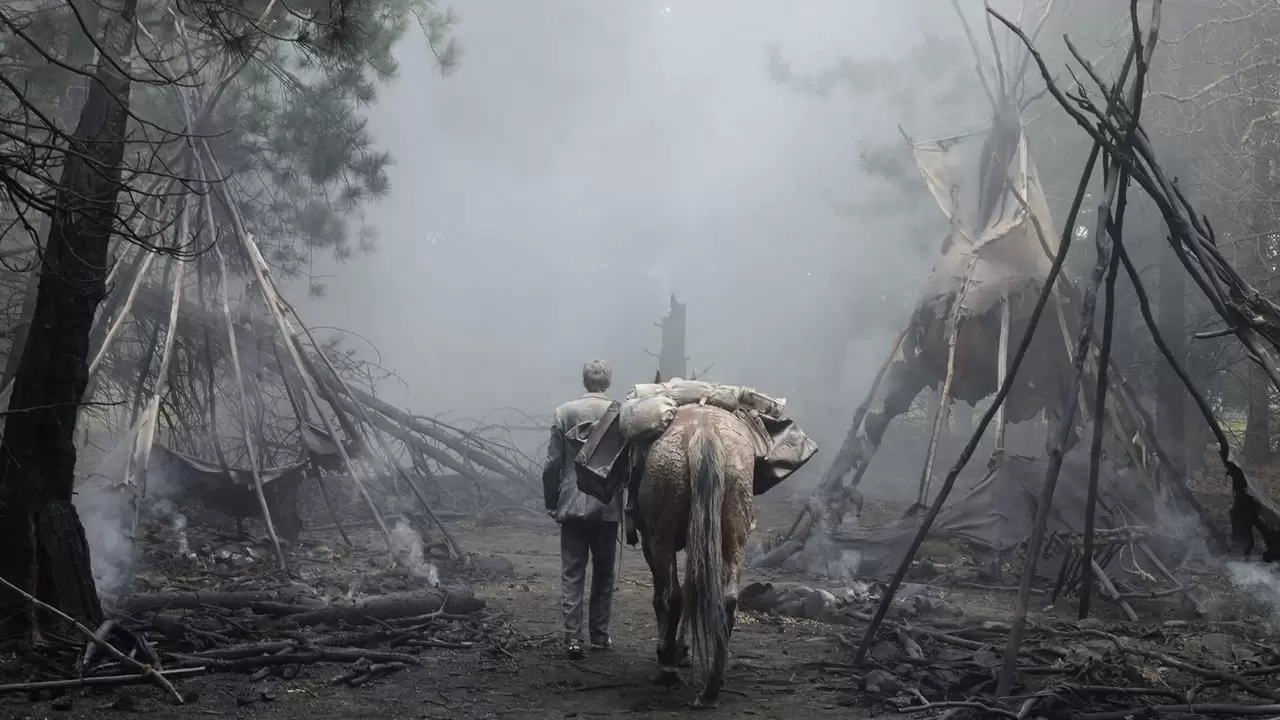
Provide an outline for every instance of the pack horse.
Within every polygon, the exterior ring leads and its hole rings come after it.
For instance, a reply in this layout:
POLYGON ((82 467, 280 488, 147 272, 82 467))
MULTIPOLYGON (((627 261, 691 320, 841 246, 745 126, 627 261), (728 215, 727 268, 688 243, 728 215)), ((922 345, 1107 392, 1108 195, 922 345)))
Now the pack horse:
POLYGON ((659 683, 675 684, 679 667, 693 656, 704 671, 704 684, 694 706, 715 707, 724 681, 748 539, 754 527, 753 498, 787 477, 812 457, 818 447, 783 414, 786 400, 773 400, 750 389, 675 379, 667 383, 637 386, 625 402, 592 426, 580 428, 573 434, 583 446, 576 459, 580 488, 597 496, 617 492, 624 483, 628 489, 628 518, 634 525, 653 579, 653 604, 659 632, 659 683), (684 582, 681 586, 677 565, 677 552, 686 551, 684 582))
POLYGON ((693 652, 705 672, 704 685, 695 705, 714 706, 723 685, 729 641, 733 630, 739 585, 748 537, 754 527, 752 496, 755 445, 746 423, 725 410, 707 404, 680 407, 668 429, 649 447, 635 502, 635 517, 643 552, 653 577, 653 603, 659 631, 658 659, 663 679, 674 680, 677 667, 689 653, 683 637, 688 630, 693 652), (686 550, 685 581, 682 589, 677 571, 677 552, 686 550))

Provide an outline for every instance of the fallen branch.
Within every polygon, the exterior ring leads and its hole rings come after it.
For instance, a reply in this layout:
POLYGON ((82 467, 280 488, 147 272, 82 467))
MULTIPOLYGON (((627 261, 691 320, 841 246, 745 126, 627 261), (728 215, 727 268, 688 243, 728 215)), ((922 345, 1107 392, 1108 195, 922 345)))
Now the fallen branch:
MULTIPOLYGON (((100 676, 61 680, 8 684, 0 685, 0 694, 22 692, 32 692, 44 690, 73 689, 91 687, 110 687, 134 684, 148 680, 144 675, 130 674, 122 675, 100 676)), ((189 677, 203 674, 207 668, 203 666, 156 671, 157 675, 168 678, 176 678, 189 677)))
POLYGON ((352 624, 367 624, 381 620, 427 615, 440 609, 447 613, 465 615, 484 609, 485 603, 469 592, 449 592, 438 590, 431 590, 423 592, 399 593, 366 598, 351 604, 334 605, 286 617, 287 621, 302 626, 341 622, 352 624))
POLYGON ((329 662, 369 661, 403 663, 420 667, 422 660, 407 654, 356 648, 332 648, 291 644, 283 648, 277 647, 269 654, 231 658, 214 658, 203 655, 170 652, 169 656, 181 662, 203 665, 225 671, 244 671, 283 665, 304 665, 329 662))
POLYGON ((1195 675, 1235 686, 1253 695, 1280 702, 1280 692, 1260 687, 1238 676, 1222 671, 1198 666, 1161 653, 1144 649, 1125 642, 1117 636, 1098 630, 1085 629, 1085 634, 1110 641, 1121 651, 1157 661, 1167 666, 1195 675))
POLYGON ((272 610, 263 614, 277 614, 291 607, 296 609, 292 612, 324 606, 323 602, 303 597, 300 591, 187 592, 186 591, 127 596, 120 599, 115 606, 118 611, 129 613, 145 610, 174 609, 197 609, 203 607, 215 607, 230 610, 268 608, 272 610))
POLYGON ((1251 705, 1214 703, 1205 704, 1152 705, 1080 714, 1075 716, 1079 720, 1126 720, 1130 718, 1150 717, 1161 714, 1195 714, 1241 716, 1259 716, 1280 714, 1280 704, 1251 705))
POLYGON ((375 663, 362 668, 362 672, 357 670, 354 675, 345 674, 334 680, 332 684, 345 684, 351 687, 356 687, 364 684, 378 676, 391 674, 406 669, 407 665, 401 662, 391 662, 387 663, 375 663))
POLYGON ((120 662, 138 671, 142 679, 153 681, 171 695, 179 705, 184 703, 183 697, 166 678, 150 665, 142 663, 127 655, 97 636, 94 632, 62 611, 36 598, 1 576, 0 584, 25 598, 38 608, 54 614, 72 625, 79 633, 120 662))
POLYGON ((1020 720, 1021 716, 1015 712, 972 701, 944 701, 908 707, 898 709, 900 713, 908 713, 946 709, 964 709, 980 711, 986 717, 990 716, 1011 718, 1013 720, 1020 720))

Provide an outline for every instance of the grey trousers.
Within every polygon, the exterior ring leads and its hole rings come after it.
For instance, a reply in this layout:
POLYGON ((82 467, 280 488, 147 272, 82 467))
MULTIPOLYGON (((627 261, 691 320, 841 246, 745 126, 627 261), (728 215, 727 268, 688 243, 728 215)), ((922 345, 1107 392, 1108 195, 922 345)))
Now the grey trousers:
POLYGON ((561 523, 562 607, 566 641, 575 640, 582 641, 583 599, 589 555, 592 568, 589 615, 589 632, 592 643, 606 643, 610 641, 609 631, 616 572, 618 523, 581 520, 566 520, 561 523))

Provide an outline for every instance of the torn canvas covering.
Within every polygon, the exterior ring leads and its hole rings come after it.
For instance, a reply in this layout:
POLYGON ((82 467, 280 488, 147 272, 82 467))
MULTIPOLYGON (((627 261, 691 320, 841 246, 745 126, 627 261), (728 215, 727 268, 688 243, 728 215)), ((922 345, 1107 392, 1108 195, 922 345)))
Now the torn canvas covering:
MULTIPOLYGON (((333 438, 322 428, 310 422, 303 422, 301 426, 301 439, 307 456, 317 468, 334 473, 345 472, 346 468, 333 438)), ((349 457, 354 459, 360 457, 363 449, 359 442, 346 442, 344 446, 349 457)))
MULTIPOLYGON (((931 538, 961 541, 981 550, 1004 554, 1018 548, 1031 535, 1049 460, 1008 455, 962 498, 940 512, 928 533, 931 538)), ((1198 521, 1168 517, 1159 499, 1129 470, 1117 470, 1113 463, 1104 460, 1099 476, 1096 528, 1145 527, 1175 535, 1198 521)), ((922 517, 916 514, 886 527, 849 529, 833 534, 831 539, 843 550, 859 554, 857 574, 868 578, 892 572, 907 554, 922 517)), ((1079 445, 1064 457, 1060 478, 1056 486, 1046 526, 1047 534, 1083 534, 1089 475, 1089 447, 1079 445)), ((1171 549, 1149 540, 1152 550, 1160 554, 1171 549)), ((1050 573, 1051 564, 1041 569, 1050 573)), ((1181 551, 1188 550, 1184 540, 1181 551)))
MULTIPOLYGON (((107 453, 80 482, 126 493, 136 493, 137 468, 146 466, 146 498, 148 503, 167 500, 183 506, 195 502, 207 508, 240 518, 259 517, 261 513, 251 469, 231 466, 226 473, 219 465, 175 451, 157 441, 145 441, 153 436, 146 432, 145 419, 107 453)), ((302 528, 296 507, 297 491, 308 471, 306 461, 260 469, 264 494, 278 533, 285 539, 295 539, 302 528)))
POLYGON ((1058 246, 1056 231, 1044 193, 1029 153, 1021 123, 1013 118, 982 131, 911 144, 914 158, 928 187, 951 222, 952 230, 917 303, 922 306, 936 303, 941 298, 958 297, 964 315, 979 315, 993 309, 1002 297, 1038 292, 1047 276, 1058 246), (996 158, 1009 158, 1004 168, 996 158))

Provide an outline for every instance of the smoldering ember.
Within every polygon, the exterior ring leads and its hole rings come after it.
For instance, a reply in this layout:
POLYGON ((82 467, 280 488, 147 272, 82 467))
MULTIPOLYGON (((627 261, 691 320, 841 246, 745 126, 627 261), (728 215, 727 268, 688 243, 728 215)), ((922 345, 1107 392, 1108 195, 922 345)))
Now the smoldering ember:
POLYGON ((677 717, 701 710, 733 717, 1142 718, 1280 718, 1280 474, 1273 426, 1280 383, 1280 300, 1277 296, 1280 8, 1261 0, 1030 1, 766 4, 757 0, 495 3, 364 0, 330 3, 32 0, 0 6, 0 403, 0 711, 4 717, 311 718, 677 717))

